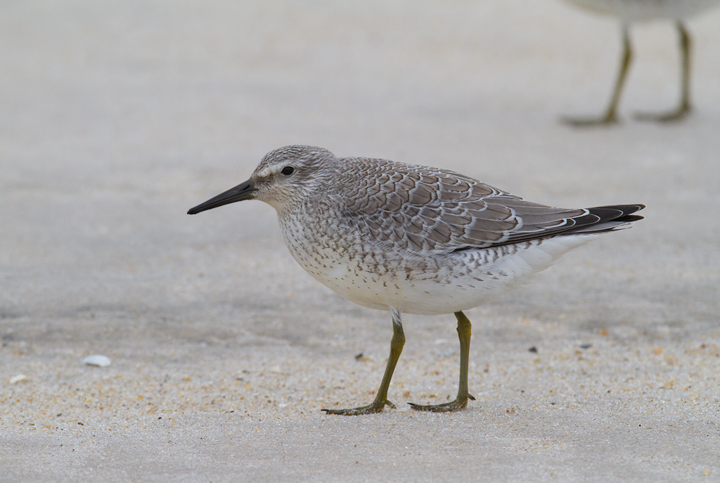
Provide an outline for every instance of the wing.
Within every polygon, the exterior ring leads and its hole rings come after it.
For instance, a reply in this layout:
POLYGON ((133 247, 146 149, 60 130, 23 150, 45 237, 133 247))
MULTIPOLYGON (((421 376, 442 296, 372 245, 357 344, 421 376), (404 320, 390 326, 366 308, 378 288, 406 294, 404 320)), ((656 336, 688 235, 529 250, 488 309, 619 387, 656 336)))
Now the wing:
POLYGON ((344 160, 347 168, 341 176, 342 195, 343 217, 360 231, 361 235, 398 248, 419 252, 430 251, 448 252, 476 248, 484 248, 570 233, 612 230, 632 220, 620 220, 612 226, 602 224, 641 209, 642 205, 634 205, 634 210, 626 212, 616 207, 572 210, 552 207, 530 202, 460 174, 440 169, 406 165, 389 161, 363 158, 344 160))

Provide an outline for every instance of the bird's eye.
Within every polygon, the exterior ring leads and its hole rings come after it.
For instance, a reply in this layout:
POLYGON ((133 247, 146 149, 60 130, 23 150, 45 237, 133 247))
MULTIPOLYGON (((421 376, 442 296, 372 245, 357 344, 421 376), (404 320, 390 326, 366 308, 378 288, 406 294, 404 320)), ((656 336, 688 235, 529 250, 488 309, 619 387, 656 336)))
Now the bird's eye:
POLYGON ((282 174, 286 176, 288 176, 292 174, 294 172, 294 168, 291 166, 285 166, 281 171, 282 174))

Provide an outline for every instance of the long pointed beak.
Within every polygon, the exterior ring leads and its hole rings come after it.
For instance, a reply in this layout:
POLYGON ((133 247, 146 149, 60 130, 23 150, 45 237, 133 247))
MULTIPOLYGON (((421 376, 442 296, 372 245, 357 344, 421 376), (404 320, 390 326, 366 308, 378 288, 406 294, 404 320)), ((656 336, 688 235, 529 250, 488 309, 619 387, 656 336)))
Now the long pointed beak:
POLYGON ((224 205, 254 198, 254 192, 257 190, 253 181, 252 180, 248 180, 220 194, 197 206, 190 209, 187 213, 188 214, 192 215, 224 205))

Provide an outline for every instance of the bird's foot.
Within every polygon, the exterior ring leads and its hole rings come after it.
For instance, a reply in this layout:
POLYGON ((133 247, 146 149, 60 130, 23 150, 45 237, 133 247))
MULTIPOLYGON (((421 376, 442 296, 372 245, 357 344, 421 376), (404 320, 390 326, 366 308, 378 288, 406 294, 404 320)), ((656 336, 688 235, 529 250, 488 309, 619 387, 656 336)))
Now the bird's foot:
POLYGON ((563 116, 559 119, 561 123, 575 127, 607 126, 619 123, 618 117, 614 114, 609 114, 599 117, 582 117, 580 118, 563 116))
POLYGON ((440 412, 449 412, 461 410, 467 406, 468 400, 475 400, 474 396, 468 394, 464 397, 459 395, 458 398, 451 402, 437 405, 420 405, 412 403, 408 403, 413 410, 421 411, 440 412))
POLYGON ((397 407, 387 399, 379 401, 377 399, 368 405, 349 409, 321 409, 329 414, 350 416, 372 414, 382 412, 386 405, 394 409, 397 407))
POLYGON ((690 108, 684 106, 671 111, 663 113, 637 113, 633 115, 634 119, 642 121, 665 122, 674 122, 682 120, 687 117, 690 112, 690 108))

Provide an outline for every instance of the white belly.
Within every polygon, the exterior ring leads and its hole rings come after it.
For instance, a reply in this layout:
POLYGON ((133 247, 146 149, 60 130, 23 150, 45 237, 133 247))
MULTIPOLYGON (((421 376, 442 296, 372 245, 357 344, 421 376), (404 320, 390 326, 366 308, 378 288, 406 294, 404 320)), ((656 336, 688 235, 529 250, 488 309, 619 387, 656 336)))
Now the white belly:
POLYGON ((530 275, 546 268, 568 251, 596 237, 592 235, 564 236, 489 249, 466 250, 452 255, 439 257, 430 264, 416 263, 390 255, 381 269, 374 265, 368 265, 358 258, 336 257, 336 253, 302 250, 288 242, 291 253, 304 269, 320 282, 348 300, 366 307, 383 310, 397 308, 406 313, 429 315, 452 313, 481 305, 498 292, 521 282, 530 275))
POLYGON ((647 21, 657 19, 683 19, 700 13, 718 4, 720 0, 567 0, 577 5, 597 12, 615 16, 627 22, 647 21))

